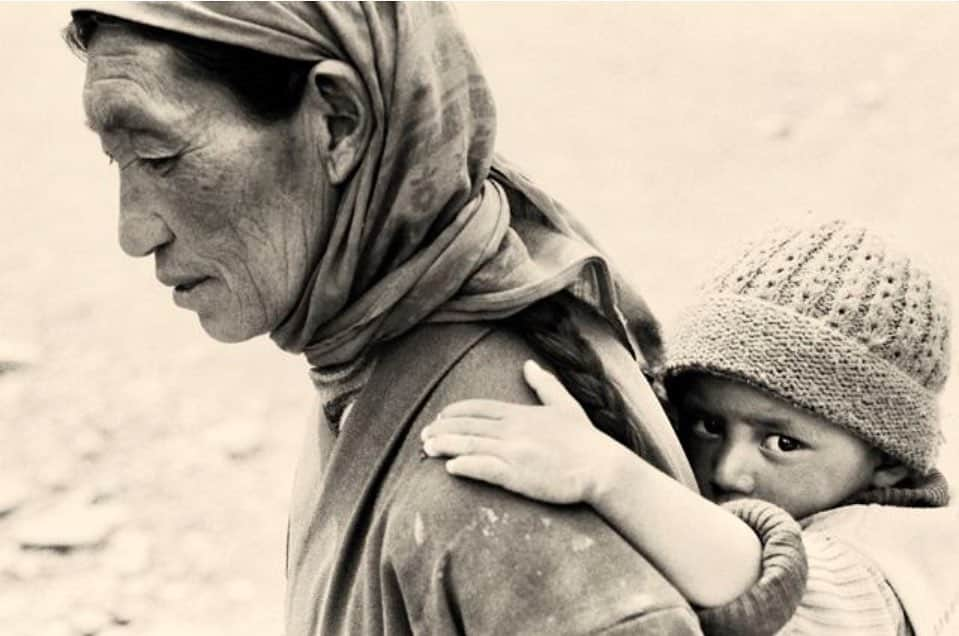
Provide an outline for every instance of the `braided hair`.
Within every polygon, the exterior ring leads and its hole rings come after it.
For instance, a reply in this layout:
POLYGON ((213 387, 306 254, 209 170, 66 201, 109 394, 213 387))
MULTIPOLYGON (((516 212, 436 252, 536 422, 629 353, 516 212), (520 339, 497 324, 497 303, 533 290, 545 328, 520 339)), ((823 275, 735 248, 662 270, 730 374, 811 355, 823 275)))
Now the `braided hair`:
POLYGON ((582 335, 573 320, 569 306, 582 303, 566 291, 536 302, 505 320, 506 324, 525 338, 535 351, 543 357, 563 385, 581 405, 596 428, 638 454, 643 455, 645 450, 637 425, 629 414, 619 391, 607 377, 601 360, 593 348, 582 335))

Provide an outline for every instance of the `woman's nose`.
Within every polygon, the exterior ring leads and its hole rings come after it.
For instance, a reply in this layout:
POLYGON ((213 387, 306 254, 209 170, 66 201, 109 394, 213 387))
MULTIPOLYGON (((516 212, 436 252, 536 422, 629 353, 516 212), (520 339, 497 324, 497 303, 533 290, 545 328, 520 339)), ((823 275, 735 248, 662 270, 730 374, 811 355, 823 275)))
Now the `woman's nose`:
POLYGON ((715 487, 722 492, 744 495, 752 495, 756 486, 754 472, 752 466, 752 450, 746 444, 727 444, 717 458, 712 480, 715 487))
POLYGON ((163 245, 169 242, 174 238, 172 232, 161 217, 153 213, 137 210, 135 206, 127 205, 121 202, 121 206, 118 229, 120 246, 127 255, 134 257, 140 257, 147 256, 163 245))

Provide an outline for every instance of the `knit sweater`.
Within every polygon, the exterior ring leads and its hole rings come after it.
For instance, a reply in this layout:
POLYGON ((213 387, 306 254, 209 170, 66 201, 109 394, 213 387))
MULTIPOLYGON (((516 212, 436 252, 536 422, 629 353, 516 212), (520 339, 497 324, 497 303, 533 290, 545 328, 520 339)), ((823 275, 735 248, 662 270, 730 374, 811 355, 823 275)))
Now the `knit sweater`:
MULTIPOLYGON (((932 636, 955 633, 959 600, 959 581, 954 573, 959 570, 959 509, 944 507, 948 501, 948 488, 941 474, 937 472, 907 488, 891 488, 863 493, 843 507, 825 511, 802 520, 801 547, 805 552, 809 569, 800 605, 778 634, 792 636, 867 634, 894 636, 932 636)), ((736 602, 736 609, 744 614, 738 619, 746 624, 767 625, 771 615, 778 620, 793 591, 767 585, 762 596, 750 591, 736 602)), ((766 503, 744 500, 726 506, 755 529, 759 515, 771 516, 766 503)), ((769 553, 777 550, 764 550, 764 573, 770 568, 769 553)), ((788 539, 778 552, 797 548, 788 539)), ((753 633, 772 633, 759 626, 753 633)))
POLYGON ((791 635, 863 634, 932 636, 957 633, 959 627, 959 577, 955 574, 959 569, 959 508, 947 507, 948 489, 945 481, 937 471, 910 488, 885 489, 866 493, 847 505, 802 519, 803 539, 809 566, 806 590, 799 608, 781 633, 791 635))
POLYGON ((827 529, 821 529, 815 524, 806 527, 803 538, 809 569, 806 587, 800 604, 792 618, 779 633, 785 635, 813 635, 868 634, 879 636, 907 636, 912 633, 909 629, 901 606, 894 592, 877 566, 864 556, 853 546, 837 537, 827 529))

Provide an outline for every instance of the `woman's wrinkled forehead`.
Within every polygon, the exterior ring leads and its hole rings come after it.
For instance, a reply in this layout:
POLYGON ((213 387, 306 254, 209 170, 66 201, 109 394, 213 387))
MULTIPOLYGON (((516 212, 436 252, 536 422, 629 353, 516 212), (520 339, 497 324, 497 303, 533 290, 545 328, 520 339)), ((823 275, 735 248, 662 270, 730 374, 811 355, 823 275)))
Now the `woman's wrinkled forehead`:
POLYGON ((385 39, 398 21, 395 8, 350 2, 220 2, 93 2, 76 4, 72 8, 73 13, 91 12, 211 41, 247 48, 276 56, 303 61, 316 61, 332 58, 346 61, 351 59, 349 48, 372 48, 374 38, 385 39))
POLYGON ((163 136, 186 119, 193 119, 201 109, 195 98, 199 87, 226 99, 229 95, 228 91, 216 91, 216 87, 204 82, 198 82, 181 72, 185 67, 174 48, 120 27, 96 35, 90 44, 83 94, 83 101, 87 127, 104 138, 117 134, 137 134, 141 136, 163 136))
POLYGON ((85 13, 110 17, 206 41, 229 45, 299 62, 318 62, 329 59, 341 61, 353 67, 365 85, 377 120, 390 120, 400 112, 405 119, 418 118, 422 105, 430 101, 441 102, 446 108, 457 101, 468 123, 486 130, 493 126, 495 115, 492 97, 472 50, 449 7, 441 3, 408 4, 403 3, 303 2, 208 3, 204 2, 121 2, 76 4, 72 10, 75 16, 85 13), (410 96, 423 98, 412 104, 405 103, 410 96))

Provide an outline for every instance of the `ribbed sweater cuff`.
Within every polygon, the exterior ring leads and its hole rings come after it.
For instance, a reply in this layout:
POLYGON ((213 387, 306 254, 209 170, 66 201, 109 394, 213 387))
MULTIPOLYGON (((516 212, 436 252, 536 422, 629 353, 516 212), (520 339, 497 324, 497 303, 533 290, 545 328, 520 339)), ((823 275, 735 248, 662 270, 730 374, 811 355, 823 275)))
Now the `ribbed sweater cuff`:
POLYGON ((950 488, 944 476, 937 470, 933 470, 930 474, 913 478, 902 484, 891 487, 869 490, 859 494, 846 501, 843 505, 860 504, 877 504, 902 507, 942 507, 948 505, 950 500, 950 488))
POLYGON ((722 506, 740 518, 756 532, 762 544, 760 579, 746 592, 726 605, 700 610, 698 615, 704 634, 734 634, 744 636, 765 636, 776 632, 787 623, 800 603, 805 587, 808 568, 799 524, 785 512, 772 504, 756 500, 737 500, 722 506))

